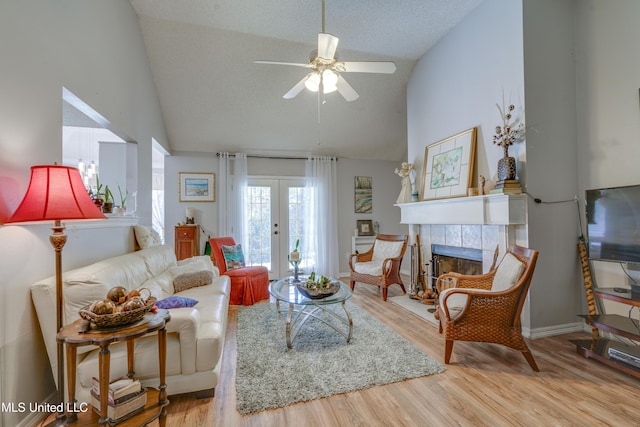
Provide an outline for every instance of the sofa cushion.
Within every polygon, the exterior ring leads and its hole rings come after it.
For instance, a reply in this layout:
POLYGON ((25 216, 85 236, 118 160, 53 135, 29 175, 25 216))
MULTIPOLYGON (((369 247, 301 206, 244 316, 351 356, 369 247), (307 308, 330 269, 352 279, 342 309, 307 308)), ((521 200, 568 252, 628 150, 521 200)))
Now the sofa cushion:
POLYGON ((188 272, 180 274, 173 279, 174 293, 178 293, 191 288, 196 287, 207 285, 212 283, 213 277, 213 272, 210 270, 203 270, 195 272, 188 272))
POLYGON ((222 251, 226 266, 226 268, 228 271, 245 267, 244 255, 242 249, 241 244, 235 244, 237 245, 230 246, 222 245, 222 251))
POLYGON ((143 250, 135 252, 129 255, 142 258, 143 262, 151 276, 157 276, 171 267, 177 265, 177 262, 173 246, 169 245, 159 245, 161 246, 156 246, 143 250))
POLYGON ((65 325, 80 318, 78 312, 82 308, 94 302, 106 298, 107 291, 116 286, 123 286, 128 290, 140 288, 140 284, 152 277, 145 265, 135 254, 126 254, 98 262, 86 267, 77 269, 65 274, 63 286, 65 309, 65 325))
POLYGON ((140 225, 136 225, 134 228, 135 238, 141 248, 144 249, 162 244, 161 238, 159 234, 151 227, 140 225))
POLYGON ((161 300, 157 301, 155 305, 159 308, 164 309, 182 308, 195 306, 198 302, 197 300, 181 296, 175 295, 170 296, 161 300))

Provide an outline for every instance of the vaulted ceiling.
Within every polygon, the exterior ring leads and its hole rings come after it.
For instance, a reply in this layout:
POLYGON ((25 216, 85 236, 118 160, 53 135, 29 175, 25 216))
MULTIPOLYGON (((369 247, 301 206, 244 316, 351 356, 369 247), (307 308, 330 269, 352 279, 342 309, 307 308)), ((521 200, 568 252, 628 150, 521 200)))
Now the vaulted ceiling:
POLYGON ((177 151, 215 152, 220 151, 243 151, 254 154, 287 155, 325 154, 353 158, 400 160, 405 157, 407 136, 406 115, 406 85, 417 60, 483 0, 326 0, 325 31, 339 37, 338 58, 344 61, 394 61, 398 69, 393 75, 379 74, 347 73, 343 75, 360 96, 354 102, 347 102, 336 92, 320 97, 306 90, 292 100, 286 100, 281 97, 309 72, 305 68, 274 65, 255 64, 254 60, 271 60, 306 64, 317 45, 317 35, 322 29, 322 0, 190 0, 130 0, 137 13, 160 103, 171 148, 177 151))

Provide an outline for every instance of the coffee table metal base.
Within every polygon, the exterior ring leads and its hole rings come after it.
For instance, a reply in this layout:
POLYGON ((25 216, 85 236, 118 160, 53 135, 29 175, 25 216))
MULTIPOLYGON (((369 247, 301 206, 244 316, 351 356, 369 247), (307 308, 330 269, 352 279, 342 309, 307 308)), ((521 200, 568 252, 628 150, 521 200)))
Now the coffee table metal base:
MULTIPOLYGON (((341 304, 346 316, 342 316, 334 311, 328 309, 324 304, 298 305, 289 302, 286 323, 286 341, 288 349, 292 349, 293 342, 304 325, 310 318, 315 318, 333 329, 346 338, 346 342, 349 343, 351 339, 353 330, 353 322, 344 300, 341 304), (334 324, 328 321, 320 315, 325 312, 336 319, 342 324, 347 327, 345 331, 334 324)), ((280 313, 280 301, 276 300, 276 307, 280 313)))

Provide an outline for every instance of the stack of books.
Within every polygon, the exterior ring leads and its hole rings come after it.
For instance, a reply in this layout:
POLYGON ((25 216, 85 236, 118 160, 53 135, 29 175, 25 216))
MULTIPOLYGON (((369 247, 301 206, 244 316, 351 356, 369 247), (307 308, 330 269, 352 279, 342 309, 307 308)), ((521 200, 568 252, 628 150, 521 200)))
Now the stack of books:
MULTIPOLYGON (((141 386, 141 381, 127 378, 115 380, 109 384, 107 417, 110 418, 110 424, 113 425, 125 420, 143 411, 146 404, 147 393, 145 388, 141 386)), ((98 415, 103 416, 100 412, 100 384, 98 379, 94 377, 92 386, 91 397, 91 404, 94 410, 98 415)))
POLYGON ((522 194, 522 189, 520 185, 518 180, 503 180, 501 181, 497 181, 495 187, 490 192, 490 194, 522 194))

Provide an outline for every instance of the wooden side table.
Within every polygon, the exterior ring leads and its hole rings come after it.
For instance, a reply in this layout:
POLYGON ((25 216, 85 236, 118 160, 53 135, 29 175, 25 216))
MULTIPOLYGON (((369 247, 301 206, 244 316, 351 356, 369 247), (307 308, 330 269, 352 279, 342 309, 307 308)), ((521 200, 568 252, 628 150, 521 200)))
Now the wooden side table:
MULTIPOLYGON (((126 340, 127 350, 128 378, 134 378, 134 340, 157 330, 159 355, 159 370, 160 382, 157 404, 145 407, 143 426, 156 419, 159 419, 160 426, 164 426, 166 422, 166 408, 169 403, 166 390, 166 323, 170 321, 170 315, 168 310, 160 309, 155 313, 147 313, 139 322, 119 328, 97 329, 93 328, 86 332, 82 332, 85 321, 80 319, 62 328, 56 336, 57 341, 65 344, 67 357, 68 407, 76 407, 77 402, 75 396, 77 356, 77 347, 88 345, 95 345, 100 347, 99 360, 100 404, 100 417, 97 422, 103 426, 107 426, 110 420, 107 415, 108 405, 108 390, 110 371, 110 353, 109 346, 113 343, 126 340), (148 412, 154 412, 147 420, 146 417, 148 412)), ((74 412, 67 415, 67 424, 77 421, 81 425, 91 424, 91 412, 78 414, 74 412)), ((144 415, 137 415, 135 419, 140 418, 144 415)))
POLYGON ((174 247, 177 260, 180 260, 199 255, 199 226, 195 224, 191 225, 175 226, 174 247))

